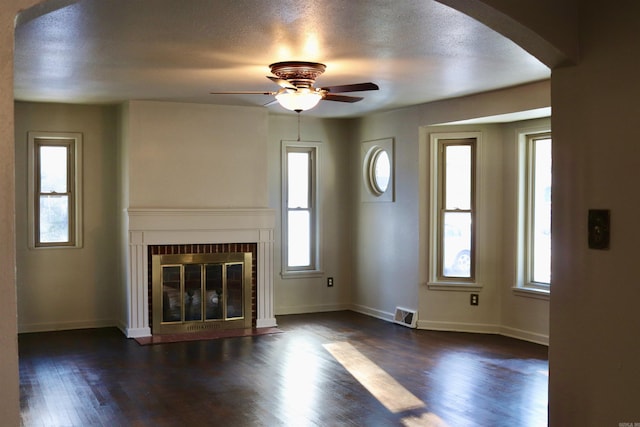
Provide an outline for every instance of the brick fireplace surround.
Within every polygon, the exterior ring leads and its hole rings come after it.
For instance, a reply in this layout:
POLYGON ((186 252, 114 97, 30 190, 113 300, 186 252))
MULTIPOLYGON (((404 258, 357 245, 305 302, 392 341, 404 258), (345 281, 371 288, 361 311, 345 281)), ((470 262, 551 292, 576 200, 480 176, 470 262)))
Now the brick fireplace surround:
POLYGON ((275 214, 271 209, 258 208, 254 209, 127 209, 128 231, 128 240, 127 315, 126 324, 122 328, 128 338, 135 338, 151 336, 151 330, 149 322, 149 247, 160 245, 189 245, 254 243, 257 249, 256 275, 255 326, 259 328, 276 326, 276 320, 273 313, 273 250, 275 214))

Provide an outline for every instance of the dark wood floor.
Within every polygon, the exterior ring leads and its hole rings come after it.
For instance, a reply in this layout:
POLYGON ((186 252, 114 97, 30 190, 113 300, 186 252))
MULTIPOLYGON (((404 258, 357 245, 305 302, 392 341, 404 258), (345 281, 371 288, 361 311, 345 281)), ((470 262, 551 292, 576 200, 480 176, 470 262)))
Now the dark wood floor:
POLYGON ((351 312, 281 316, 277 319, 283 334, 142 346, 126 338, 115 328, 27 334, 19 335, 22 421, 24 426, 376 426, 515 426, 522 427, 547 425, 547 347, 498 336, 413 330, 351 312), (421 404, 391 409, 387 400, 402 399, 407 394, 421 404), (344 357, 334 356, 330 349, 342 349, 344 357))

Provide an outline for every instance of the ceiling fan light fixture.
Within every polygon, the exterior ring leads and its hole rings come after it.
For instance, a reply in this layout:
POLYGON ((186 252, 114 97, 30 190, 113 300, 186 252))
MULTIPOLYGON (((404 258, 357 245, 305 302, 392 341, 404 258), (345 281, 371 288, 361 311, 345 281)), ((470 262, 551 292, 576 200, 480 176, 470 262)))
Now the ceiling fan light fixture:
MULTIPOLYGON (((265 77, 281 87, 277 92, 269 91, 243 91, 209 92, 213 94, 251 94, 274 95, 278 103, 284 108, 298 113, 314 108, 321 100, 351 103, 360 101, 365 98, 340 94, 344 92, 354 92, 376 90, 380 89, 377 84, 371 82, 314 88, 316 78, 325 71, 326 66, 320 63, 300 61, 275 62, 269 66, 273 75, 265 77)), ((264 105, 272 105, 272 101, 264 105)))
POLYGON ((322 94, 316 91, 306 88, 295 91, 284 91, 275 95, 278 102, 281 106, 289 110, 299 112, 308 110, 314 108, 322 98, 322 94))

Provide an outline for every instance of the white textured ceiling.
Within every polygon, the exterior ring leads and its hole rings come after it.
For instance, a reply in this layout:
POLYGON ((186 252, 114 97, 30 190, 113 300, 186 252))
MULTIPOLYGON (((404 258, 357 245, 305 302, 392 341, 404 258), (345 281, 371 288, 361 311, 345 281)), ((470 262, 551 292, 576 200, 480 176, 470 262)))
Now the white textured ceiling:
MULTIPOLYGON (((269 64, 280 61, 317 61, 327 65, 327 71, 317 79, 317 87, 373 81, 381 87, 379 91, 353 93, 366 99, 352 104, 322 101, 317 108, 304 113, 324 117, 347 117, 481 92, 546 79, 551 75, 547 67, 512 42, 469 17, 432 0, 83 0, 75 2, 57 0, 70 5, 40 16, 27 12, 16 29, 15 96, 18 100, 79 103, 114 103, 132 99, 261 106, 273 99, 267 95, 209 95, 211 91, 248 90, 271 91, 279 88, 264 76, 270 75, 269 64)), ((267 107, 274 112, 287 112, 277 104, 267 107)))

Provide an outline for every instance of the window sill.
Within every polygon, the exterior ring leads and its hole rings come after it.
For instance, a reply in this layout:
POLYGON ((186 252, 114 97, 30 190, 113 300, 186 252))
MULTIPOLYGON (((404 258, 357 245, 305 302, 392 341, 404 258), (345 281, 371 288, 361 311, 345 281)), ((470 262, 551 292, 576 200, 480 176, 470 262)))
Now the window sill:
POLYGON ((63 249, 61 250, 70 249, 81 249, 84 247, 80 244, 62 245, 37 246, 33 244, 29 244, 28 247, 29 250, 54 250, 63 249))
POLYGON ((288 279, 309 278, 315 278, 324 276, 324 271, 318 270, 309 270, 305 271, 289 271, 280 273, 282 279, 288 279))
POLYGON ((514 294, 518 296, 546 300, 548 301, 550 298, 550 292, 549 290, 534 288, 516 287, 512 288, 514 294))
POLYGON ((430 290, 455 291, 478 291, 482 289, 482 285, 477 283, 459 282, 429 282, 427 285, 430 290))

